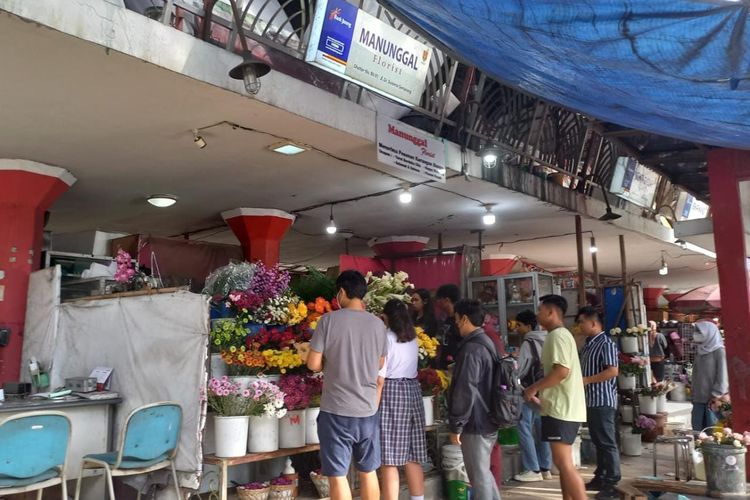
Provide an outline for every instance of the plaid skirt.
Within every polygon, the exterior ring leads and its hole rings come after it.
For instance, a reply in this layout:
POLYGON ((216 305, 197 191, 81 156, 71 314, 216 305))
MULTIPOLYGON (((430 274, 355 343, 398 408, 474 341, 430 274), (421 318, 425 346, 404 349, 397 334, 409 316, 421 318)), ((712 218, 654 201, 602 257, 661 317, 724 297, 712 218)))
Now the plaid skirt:
POLYGON ((417 379, 386 379, 384 386, 380 410, 381 436, 381 456, 382 464, 388 466, 402 466, 409 462, 422 463, 427 461, 427 448, 425 432, 425 417, 421 389, 417 379))

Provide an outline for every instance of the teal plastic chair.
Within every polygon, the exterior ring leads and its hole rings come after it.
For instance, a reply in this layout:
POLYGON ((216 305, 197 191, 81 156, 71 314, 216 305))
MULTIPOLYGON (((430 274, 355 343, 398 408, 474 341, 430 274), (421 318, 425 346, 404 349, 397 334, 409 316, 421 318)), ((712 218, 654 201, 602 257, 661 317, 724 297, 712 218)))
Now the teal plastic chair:
MULTIPOLYGON (((109 453, 85 455, 82 460, 81 469, 76 486, 75 500, 79 500, 82 479, 85 469, 103 469, 105 473, 110 499, 115 500, 113 477, 144 474, 170 467, 177 497, 181 495, 174 462, 179 445, 182 420, 182 410, 179 404, 172 402, 160 402, 141 407, 131 412, 126 421, 117 450, 109 453)), ((139 490, 137 497, 140 500, 141 494, 139 490)))
POLYGON ((67 500, 67 493, 65 473, 66 458, 71 432, 71 424, 69 418, 60 411, 22 413, 8 418, 0 424, 0 496, 37 491, 37 500, 41 500, 45 488, 60 484, 62 489, 62 499, 67 500))

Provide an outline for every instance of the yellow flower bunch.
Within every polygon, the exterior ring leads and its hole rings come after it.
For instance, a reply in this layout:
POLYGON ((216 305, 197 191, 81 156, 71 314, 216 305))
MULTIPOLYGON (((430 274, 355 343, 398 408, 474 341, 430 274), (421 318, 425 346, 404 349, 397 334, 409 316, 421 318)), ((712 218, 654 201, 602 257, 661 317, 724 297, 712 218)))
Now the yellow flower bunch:
POLYGON ((419 349, 419 354, 420 360, 431 359, 435 358, 437 355, 437 348, 439 344, 438 340, 429 336, 421 327, 416 327, 417 341, 419 349))
POLYGON ((450 385, 450 376, 449 376, 447 371, 443 370, 436 370, 437 374, 440 379, 440 380, 442 391, 446 391, 450 385))
POLYGON ((270 349, 262 351, 262 354, 265 359, 267 367, 271 369, 278 369, 280 373, 285 374, 287 370, 299 367, 303 365, 303 361, 299 354, 295 351, 290 349, 279 350, 270 349))
POLYGON ((301 299, 298 303, 290 302, 287 307, 288 312, 286 324, 292 326, 296 325, 300 323, 306 319, 308 314, 308 310, 307 306, 301 299))

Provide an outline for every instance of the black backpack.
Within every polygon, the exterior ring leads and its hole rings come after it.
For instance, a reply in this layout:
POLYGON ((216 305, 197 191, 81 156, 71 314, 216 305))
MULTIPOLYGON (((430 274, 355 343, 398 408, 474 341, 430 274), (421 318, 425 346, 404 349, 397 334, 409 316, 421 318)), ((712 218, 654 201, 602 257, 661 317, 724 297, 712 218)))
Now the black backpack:
POLYGON ((516 426, 521 418, 523 401, 523 389, 519 375, 518 364, 515 358, 509 355, 502 357, 498 356, 489 338, 480 342, 490 351, 493 358, 492 389, 489 405, 489 414, 491 422, 500 429, 516 426))
POLYGON ((532 351, 533 364, 531 370, 526 375, 522 381, 523 388, 529 387, 538 381, 544 378, 544 373, 541 358, 541 354, 539 351, 538 346, 536 341, 532 339, 527 339, 523 341, 529 343, 532 351))

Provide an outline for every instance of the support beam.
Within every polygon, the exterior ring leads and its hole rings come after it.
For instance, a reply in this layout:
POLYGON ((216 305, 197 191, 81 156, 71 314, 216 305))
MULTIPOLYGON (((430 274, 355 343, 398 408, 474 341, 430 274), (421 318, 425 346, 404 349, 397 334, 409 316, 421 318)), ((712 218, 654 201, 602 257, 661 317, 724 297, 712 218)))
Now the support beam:
POLYGON ((623 289, 623 295, 625 303, 625 314, 626 322, 628 327, 633 327, 635 323, 633 315, 632 306, 631 287, 629 281, 627 270, 627 265, 625 243, 624 235, 619 235, 620 252, 623 289))
POLYGON ((750 295, 746 262, 746 253, 742 207, 739 182, 750 175, 750 151, 719 149, 708 151, 709 184, 712 203, 713 223, 719 280, 722 297, 722 312, 730 390, 733 408, 733 426, 738 429, 750 429, 750 352, 747 348, 750 319, 750 295))
POLYGON ((582 220, 580 215, 576 215, 575 218, 576 240, 577 250, 578 278, 578 296, 579 308, 586 306, 586 295, 585 286, 584 265, 583 246, 582 233, 582 220))
MULTIPOLYGON (((596 295, 600 306, 603 310, 603 298, 601 292, 600 278, 598 268, 597 251, 591 252, 592 266, 593 278, 596 291, 596 295)), ((590 242, 590 248, 596 249, 596 240, 592 235, 590 242)))

